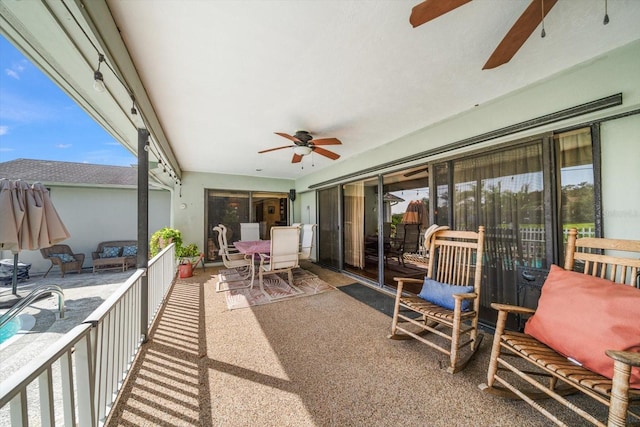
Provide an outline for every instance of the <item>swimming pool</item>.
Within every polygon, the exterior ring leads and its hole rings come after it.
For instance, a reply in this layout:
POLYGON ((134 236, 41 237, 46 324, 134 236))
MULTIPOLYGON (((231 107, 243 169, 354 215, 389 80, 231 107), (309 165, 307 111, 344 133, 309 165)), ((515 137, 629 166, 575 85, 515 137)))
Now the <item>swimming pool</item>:
POLYGON ((1 349, 13 342, 32 329, 35 324, 35 319, 32 315, 23 313, 19 315, 0 328, 0 349, 1 349))

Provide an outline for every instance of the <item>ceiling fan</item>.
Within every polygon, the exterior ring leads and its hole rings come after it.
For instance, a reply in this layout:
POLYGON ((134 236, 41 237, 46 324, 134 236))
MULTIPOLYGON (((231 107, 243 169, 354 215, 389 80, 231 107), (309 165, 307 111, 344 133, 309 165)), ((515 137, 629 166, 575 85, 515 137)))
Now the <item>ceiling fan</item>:
MULTIPOLYGON (((490 69, 495 68, 508 62, 522 46, 541 22, 558 0, 532 0, 529 5, 502 40, 483 67, 483 69, 490 69)), ((410 22, 414 28, 432 20, 457 8, 471 1, 472 0, 426 0, 421 3, 413 7, 410 18, 410 22)), ((608 16, 605 15, 604 24, 608 23, 608 16)), ((545 37, 544 27, 543 23, 542 37, 545 37)))
POLYGON ((314 152, 334 160, 338 159, 340 156, 338 154, 320 147, 324 145, 338 145, 342 144, 341 141, 336 138, 329 138, 313 139, 313 136, 307 131, 297 131, 294 136, 284 133, 276 132, 274 133, 292 141, 295 145, 289 145, 277 147, 260 151, 257 153, 263 153, 288 148, 293 148, 294 155, 293 153, 292 163, 299 163, 304 156, 314 152))

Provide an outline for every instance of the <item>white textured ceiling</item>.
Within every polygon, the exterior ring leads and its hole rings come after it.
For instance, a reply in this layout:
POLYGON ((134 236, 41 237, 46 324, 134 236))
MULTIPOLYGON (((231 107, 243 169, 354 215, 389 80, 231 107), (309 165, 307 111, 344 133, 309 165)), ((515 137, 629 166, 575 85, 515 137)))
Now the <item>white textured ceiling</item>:
POLYGON ((605 0, 560 0, 545 19, 546 37, 542 39, 538 28, 509 63, 489 71, 481 68, 515 21, 528 5, 530 0, 475 0, 414 30, 408 20, 416 0, 256 1, 138 1, 106 0, 180 164, 181 170, 292 178, 313 172, 335 162, 316 154, 305 157, 301 164, 291 164, 292 151, 288 149, 262 154, 258 151, 290 143, 273 132, 310 131, 316 138, 337 137, 344 145, 328 147, 342 156, 337 163, 439 121, 522 88, 640 38, 640 0, 608 0, 609 25, 602 25, 605 0))

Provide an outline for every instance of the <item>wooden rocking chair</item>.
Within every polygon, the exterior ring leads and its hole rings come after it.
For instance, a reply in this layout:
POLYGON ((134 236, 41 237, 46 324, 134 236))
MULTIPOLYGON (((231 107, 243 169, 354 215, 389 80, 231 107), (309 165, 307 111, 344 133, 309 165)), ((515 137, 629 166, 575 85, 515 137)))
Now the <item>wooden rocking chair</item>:
POLYGON ((464 368, 479 347, 482 337, 478 332, 478 319, 480 299, 480 287, 482 276, 482 262, 484 239, 484 227, 480 226, 478 232, 442 230, 436 232, 431 240, 426 280, 411 278, 394 278, 398 282, 390 339, 416 339, 446 354, 451 358, 447 372, 454 373, 464 368), (403 291, 404 284, 416 284, 425 283, 419 295, 407 294, 403 291), (417 320, 400 312, 400 306, 423 316, 417 320), (469 354, 460 359, 460 350, 470 346, 469 354))

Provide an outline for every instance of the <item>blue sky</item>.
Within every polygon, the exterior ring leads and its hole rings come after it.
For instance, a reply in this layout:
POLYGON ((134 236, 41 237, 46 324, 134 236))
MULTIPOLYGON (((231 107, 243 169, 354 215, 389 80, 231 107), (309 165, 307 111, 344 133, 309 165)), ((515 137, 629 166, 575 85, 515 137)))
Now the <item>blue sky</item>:
POLYGON ((21 158, 126 166, 137 163, 137 159, 91 118, 84 111, 7 40, 0 35, 0 162, 21 158))

